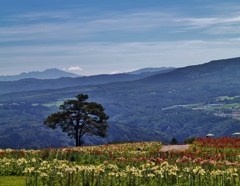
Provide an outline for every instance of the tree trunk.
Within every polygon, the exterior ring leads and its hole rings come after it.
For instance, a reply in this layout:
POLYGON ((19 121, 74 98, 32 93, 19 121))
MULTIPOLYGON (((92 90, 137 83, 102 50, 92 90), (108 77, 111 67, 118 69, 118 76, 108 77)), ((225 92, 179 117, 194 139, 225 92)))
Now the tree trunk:
POLYGON ((79 135, 79 140, 78 144, 79 142, 79 146, 82 146, 81 139, 81 135, 79 135))
POLYGON ((80 137, 78 132, 78 128, 77 126, 75 131, 76 133, 75 139, 76 141, 76 147, 80 146, 79 145, 79 137, 80 137))
POLYGON ((80 129, 79 133, 77 130, 78 134, 76 136, 77 138, 75 139, 78 139, 78 146, 82 146, 82 144, 81 139, 83 135, 82 132, 83 128, 83 124, 82 123, 79 127, 79 131, 80 129))

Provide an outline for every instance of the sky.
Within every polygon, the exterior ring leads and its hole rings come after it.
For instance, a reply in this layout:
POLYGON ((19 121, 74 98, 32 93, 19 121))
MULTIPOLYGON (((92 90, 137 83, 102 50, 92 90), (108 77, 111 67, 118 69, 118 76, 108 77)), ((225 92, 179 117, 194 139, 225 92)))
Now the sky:
POLYGON ((100 74, 110 74, 128 72, 149 67, 182 67, 206 63, 213 60, 240 57, 240 0, 234 0, 150 0, 79 0, 2 0, 0 4, 0 75, 16 75, 24 72, 39 71, 54 68, 86 76, 100 74))

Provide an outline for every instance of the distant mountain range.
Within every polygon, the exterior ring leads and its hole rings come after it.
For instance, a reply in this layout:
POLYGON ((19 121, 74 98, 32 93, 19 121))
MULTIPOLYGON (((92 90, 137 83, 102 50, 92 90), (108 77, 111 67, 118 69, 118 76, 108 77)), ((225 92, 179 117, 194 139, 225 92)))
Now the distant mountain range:
POLYGON ((147 69, 134 72, 134 74, 129 73, 115 74, 106 74, 89 76, 73 77, 77 75, 73 74, 64 72, 57 69, 50 69, 43 72, 34 72, 28 73, 30 78, 24 78, 22 77, 27 77, 22 75, 14 77, 15 79, 20 78, 24 79, 13 81, 0 81, 0 94, 11 93, 9 92, 28 91, 34 90, 55 89, 78 86, 91 85, 105 84, 109 83, 118 82, 132 81, 145 78, 157 74, 166 73, 171 71, 176 68, 151 68, 151 70, 147 69), (65 75, 65 76, 69 75, 69 77, 61 77, 65 75), (58 77, 58 79, 53 79, 53 77, 58 77), (48 77, 50 79, 45 79, 48 77))
POLYGON ((53 68, 52 69, 48 69, 44 71, 40 72, 41 71, 37 71, 27 72, 29 73, 24 72, 18 75, 12 75, 0 76, 0 81, 16 81, 22 79, 32 78, 39 79, 57 79, 63 77, 72 77, 70 78, 80 77, 80 75, 59 70, 60 69, 53 68))
POLYGON ((68 140, 67 136, 58 131, 54 131, 44 127, 43 122, 46 117, 50 114, 57 111, 60 104, 67 99, 73 98, 79 94, 85 94, 89 95, 89 100, 102 104, 109 118, 109 129, 108 138, 104 139, 91 137, 86 136, 84 140, 86 145, 101 144, 111 141, 142 141, 159 140, 163 142, 168 142, 174 137, 180 142, 189 137, 202 137, 209 133, 213 133, 216 137, 223 136, 228 136, 240 130, 240 121, 229 117, 220 117, 222 112, 233 112, 234 108, 234 114, 240 113, 240 57, 236 58, 211 61, 204 64, 174 69, 167 69, 155 72, 144 70, 140 70, 132 74, 128 73, 109 75, 100 75, 85 77, 50 79, 46 80, 32 79, 24 79, 17 81, 0 81, 0 147, 31 148, 44 148, 53 146, 66 146, 71 145, 68 140), (195 110, 191 108, 200 105, 223 105, 221 108, 205 110, 195 110), (220 97, 224 97, 221 101, 220 97))
MULTIPOLYGON (((0 81, 15 81, 23 79, 28 79, 32 78, 37 79, 56 79, 65 77, 72 78, 81 77, 83 76, 79 75, 60 70, 56 68, 51 68, 53 69, 48 69, 44 71, 37 71, 27 72, 29 73, 24 72, 18 75, 12 75, 0 76, 0 81)), ((168 72, 175 69, 176 68, 170 67, 163 67, 159 68, 148 68, 140 69, 135 71, 124 73, 121 74, 138 74, 145 73, 145 77, 146 76, 148 75, 146 74, 153 75, 153 73, 162 72, 168 72)), ((101 76, 106 75, 108 74, 104 74, 100 75, 92 75, 97 77, 101 76)), ((85 76, 88 77, 90 76, 85 76)))

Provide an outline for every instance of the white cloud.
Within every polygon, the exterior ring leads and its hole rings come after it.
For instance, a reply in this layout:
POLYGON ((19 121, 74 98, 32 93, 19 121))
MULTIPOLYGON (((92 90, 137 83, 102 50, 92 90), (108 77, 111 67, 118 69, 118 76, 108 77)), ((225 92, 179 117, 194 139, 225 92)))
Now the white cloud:
POLYGON ((118 74, 119 72, 118 71, 114 71, 109 74, 118 74))
POLYGON ((31 70, 39 70, 39 64, 45 68, 62 68, 66 67, 66 62, 69 66, 67 70, 79 72, 82 68, 81 75, 106 74, 121 72, 131 71, 131 69, 137 69, 149 67, 158 67, 167 66, 180 67, 189 65, 200 64, 212 60, 221 59, 239 56, 240 38, 225 38, 227 39, 209 40, 186 40, 166 42, 133 42, 119 43, 105 42, 79 43, 74 45, 64 46, 60 45, 38 46, 21 46, 9 47, 8 49, 0 50, 0 68, 2 72, 4 72, 19 65, 26 67, 31 66, 34 62, 36 69, 31 70))
POLYGON ((93 16, 82 20, 81 15, 71 15, 72 17, 65 18, 69 20, 67 21, 48 22, 46 19, 41 20, 41 16, 46 14, 49 17, 54 17, 54 12, 52 16, 50 13, 34 14, 18 16, 24 18, 31 17, 36 20, 39 15, 39 21, 34 23, 30 22, 26 24, 13 24, 10 26, 0 26, 0 41, 4 42, 9 41, 16 41, 23 40, 27 41, 31 40, 38 41, 38 40, 43 41, 56 40, 60 41, 67 38, 68 41, 73 40, 84 39, 94 37, 99 33, 107 31, 144 31, 160 27, 162 27, 168 23, 168 19, 170 15, 159 12, 146 11, 141 13, 137 12, 129 12, 125 14, 115 13, 110 14, 108 13, 102 15, 98 17, 93 16))
POLYGON ((46 12, 28 12, 24 14, 18 14, 5 16, 2 20, 5 21, 14 22, 18 22, 22 21, 26 22, 37 21, 44 19, 53 20, 66 20, 71 18, 71 13, 66 11, 53 11, 49 12, 45 11, 46 12))
POLYGON ((175 19, 176 22, 180 22, 186 26, 187 26, 191 29, 206 28, 210 28, 214 26, 222 26, 239 25, 240 21, 240 16, 238 15, 230 15, 230 17, 226 17, 226 14, 225 17, 220 16, 216 17, 197 18, 185 18, 175 19))
MULTIPOLYGON (((6 21, 8 24, 0 26, 0 42, 23 41, 34 41, 47 42, 51 39, 52 42, 71 42, 85 40, 103 36, 104 32, 121 32, 121 37, 124 37, 124 32, 127 32, 131 34, 134 32, 140 32, 145 33, 148 31, 153 31, 159 29, 159 33, 166 32, 172 34, 176 34, 184 32, 190 33, 200 29, 203 34, 213 34, 217 26, 218 33, 225 34, 229 34, 228 30, 231 30, 230 26, 234 26, 237 27, 240 23, 240 12, 234 9, 229 8, 228 13, 224 11, 224 14, 220 13, 224 10, 219 11, 213 15, 196 15, 186 16, 185 14, 178 11, 175 12, 167 10, 157 9, 152 10, 148 9, 144 10, 137 10, 127 11, 123 13, 119 12, 103 13, 97 17, 88 15, 80 14, 77 12, 52 12, 28 13, 21 15, 10 16, 4 18, 20 19, 19 24, 14 24, 16 22, 6 21), (57 21, 51 22, 47 18, 55 19, 57 16, 57 21), (34 22, 30 19, 39 20, 34 22)), ((108 35, 105 35, 104 39, 108 41, 108 35)), ((150 33, 149 37, 144 39, 152 38, 150 33)))
POLYGON ((152 9, 141 9, 127 10, 123 12, 102 12, 97 16, 95 15, 85 14, 80 11, 52 12, 28 13, 21 15, 6 16, 2 18, 4 24, 0 24, 0 70, 5 73, 6 69, 18 69, 14 67, 21 63, 24 68, 35 64, 37 71, 40 65, 46 68, 63 68, 67 65, 71 68, 65 68, 65 70, 74 71, 81 71, 84 75, 106 73, 119 73, 141 68, 150 67, 173 66, 177 67, 193 64, 199 64, 211 60, 239 56, 240 41, 236 34, 240 33, 240 15, 239 8, 233 7, 221 6, 222 10, 211 7, 206 10, 210 12, 212 8, 211 14, 195 14, 188 11, 182 11, 177 8, 175 10, 158 8, 152 9))
POLYGON ((79 71, 83 70, 79 67, 75 66, 76 67, 71 67, 67 69, 70 71, 79 71))

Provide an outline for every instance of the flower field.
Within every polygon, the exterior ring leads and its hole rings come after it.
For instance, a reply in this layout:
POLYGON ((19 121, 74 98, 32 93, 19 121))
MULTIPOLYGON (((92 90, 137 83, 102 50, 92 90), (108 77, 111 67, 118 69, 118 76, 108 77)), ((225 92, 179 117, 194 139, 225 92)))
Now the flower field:
POLYGON ((240 186, 240 138, 235 138, 225 137, 223 138, 199 138, 194 141, 189 150, 185 151, 175 151, 161 152, 162 143, 158 142, 150 142, 132 143, 108 145, 54 149, 52 148, 40 150, 19 150, 5 149, 0 150, 0 179, 9 176, 19 176, 25 178, 27 186, 54 186, 77 186, 142 186, 146 185, 181 186, 240 186))

